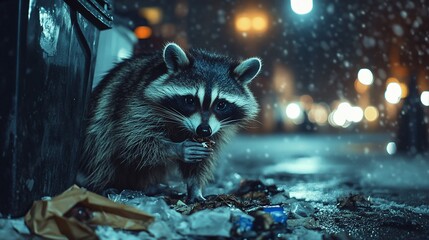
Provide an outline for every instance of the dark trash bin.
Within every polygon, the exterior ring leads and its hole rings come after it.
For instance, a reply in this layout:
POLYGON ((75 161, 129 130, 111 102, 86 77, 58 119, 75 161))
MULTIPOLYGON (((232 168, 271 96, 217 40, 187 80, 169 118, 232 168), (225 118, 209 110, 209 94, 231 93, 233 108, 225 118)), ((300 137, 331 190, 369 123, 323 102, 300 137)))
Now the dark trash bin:
POLYGON ((111 27, 110 3, 103 0, 35 1, 23 0, 7 0, 0 2, 0 25, 2 30, 0 49, 1 62, 0 76, 0 216, 22 216, 29 208, 34 200, 57 194, 72 186, 77 171, 78 157, 85 109, 91 89, 99 31, 111 27))

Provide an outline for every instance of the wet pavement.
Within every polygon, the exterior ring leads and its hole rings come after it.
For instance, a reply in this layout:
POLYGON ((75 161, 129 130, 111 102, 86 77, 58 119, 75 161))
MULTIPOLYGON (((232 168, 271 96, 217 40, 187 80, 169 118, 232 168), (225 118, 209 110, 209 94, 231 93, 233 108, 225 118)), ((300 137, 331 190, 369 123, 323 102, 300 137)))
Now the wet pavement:
MULTIPOLYGON (((237 135, 225 149, 215 175, 215 181, 206 187, 204 194, 208 200, 202 204, 188 205, 176 199, 185 199, 185 195, 178 195, 175 200, 166 196, 150 197, 145 196, 140 192, 126 192, 109 196, 110 200, 132 205, 155 216, 157 220, 149 227, 149 232, 130 232, 104 227, 96 227, 96 233, 100 239, 205 239, 214 234, 217 238, 254 239, 429 239, 429 158, 428 154, 416 156, 389 155, 385 148, 391 140, 389 135, 380 134, 368 135, 351 135, 237 135), (258 219, 258 212, 251 209, 262 205, 281 206, 285 211, 286 223, 260 230, 266 222, 265 218, 258 219), (243 230, 237 235, 235 223, 230 217, 243 217, 248 220, 249 215, 254 216, 252 229, 243 230), (242 195, 246 195, 247 200, 243 200, 242 195)), ((34 238, 27 230, 21 218, 16 220, 0 221, 0 236, 12 236, 16 238, 34 238)), ((184 185, 180 183, 172 183, 172 188, 184 193, 184 185)))
POLYGON ((286 190, 291 198, 296 198, 300 203, 312 206, 316 210, 311 215, 315 221, 310 227, 295 219, 288 220, 288 225, 292 232, 287 238, 301 238, 380 239, 428 239, 429 233, 429 155, 410 156, 402 155, 389 155, 385 148, 391 140, 389 135, 375 134, 373 135, 316 135, 239 136, 226 148, 222 172, 239 174, 242 178, 261 179, 266 183, 274 183, 286 190))

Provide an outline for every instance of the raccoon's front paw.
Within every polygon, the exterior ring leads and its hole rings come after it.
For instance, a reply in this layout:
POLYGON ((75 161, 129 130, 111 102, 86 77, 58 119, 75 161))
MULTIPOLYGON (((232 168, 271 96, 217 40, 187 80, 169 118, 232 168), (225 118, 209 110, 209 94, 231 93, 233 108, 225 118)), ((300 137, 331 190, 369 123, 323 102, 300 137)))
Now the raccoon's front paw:
POLYGON ((188 179, 187 188, 187 197, 186 202, 189 204, 200 202, 207 200, 202 196, 202 190, 201 186, 197 185, 198 184, 193 183, 193 179, 188 179))
POLYGON ((193 195, 189 196, 189 194, 186 200, 186 203, 189 204, 197 203, 198 202, 202 202, 206 200, 203 196, 199 195, 200 196, 191 196, 193 195))
POLYGON ((182 143, 183 161, 186 163, 194 163, 202 161, 210 157, 213 153, 213 149, 204 146, 203 143, 195 142, 187 140, 182 143))

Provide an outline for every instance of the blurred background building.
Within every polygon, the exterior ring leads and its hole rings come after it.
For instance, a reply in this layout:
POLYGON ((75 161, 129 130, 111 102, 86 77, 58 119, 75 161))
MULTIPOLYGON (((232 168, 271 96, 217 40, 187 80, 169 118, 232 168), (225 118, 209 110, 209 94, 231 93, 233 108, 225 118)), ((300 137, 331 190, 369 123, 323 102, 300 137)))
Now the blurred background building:
POLYGON ((409 82, 413 74, 416 78, 415 83, 419 100, 414 107, 422 108, 424 113, 418 121, 422 123, 420 131, 428 131, 429 97, 429 25, 429 8, 424 0, 406 1, 346 1, 310 0, 236 1, 166 0, 162 1, 114 0, 114 28, 101 34, 96 73, 96 83, 108 69, 112 67, 112 63, 141 52, 160 50, 165 43, 173 41, 185 48, 203 48, 233 56, 245 57, 258 56, 263 59, 263 74, 251 85, 262 107, 258 121, 248 131, 259 133, 285 133, 296 132, 319 133, 348 133, 389 132, 394 138, 398 130, 398 121, 405 99, 409 93, 409 82))

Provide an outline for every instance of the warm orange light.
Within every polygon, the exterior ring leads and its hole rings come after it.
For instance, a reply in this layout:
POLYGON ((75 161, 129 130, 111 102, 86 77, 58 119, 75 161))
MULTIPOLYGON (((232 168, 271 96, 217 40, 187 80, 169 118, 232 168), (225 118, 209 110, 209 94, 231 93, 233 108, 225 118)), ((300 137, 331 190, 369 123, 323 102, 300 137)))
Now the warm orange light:
POLYGON ((379 114, 378 110, 373 106, 367 106, 369 107, 365 108, 364 113, 364 117, 370 122, 374 121, 378 118, 379 114))
POLYGON ((144 17, 145 18, 149 21, 150 24, 159 24, 162 19, 162 12, 160 8, 156 7, 147 7, 145 8, 141 8, 139 11, 140 16, 144 17))
POLYGON ((301 102, 305 110, 309 111, 311 109, 313 102, 313 98, 309 95, 302 95, 300 98, 300 102, 301 102))
POLYGON ((252 26, 255 31, 265 31, 267 27, 267 19, 261 16, 257 16, 252 19, 252 26))
POLYGON ((260 33, 266 31, 268 27, 268 18, 266 14, 260 11, 257 11, 251 10, 249 11, 243 12, 242 14, 238 15, 235 21, 235 26, 238 32, 256 32, 260 33))
POLYGON ((139 26, 135 28, 134 32, 137 38, 140 39, 145 39, 149 38, 152 34, 152 29, 150 27, 146 26, 139 26))
POLYGON ((393 77, 391 77, 386 80, 386 85, 388 85, 390 83, 399 83, 399 80, 393 77))
POLYGON ((236 21, 236 26, 237 30, 242 31, 242 32, 249 31, 251 29, 252 25, 251 19, 247 17, 238 17, 236 21))
POLYGON ((357 79, 356 79, 354 83, 354 86, 356 90, 359 94, 363 94, 369 89, 369 85, 366 85, 362 83, 357 79))
POLYGON ((408 96, 408 88, 406 84, 402 83, 400 83, 401 91, 401 98, 404 98, 408 96))
POLYGON ((316 123, 320 125, 324 125, 327 123, 329 112, 328 114, 328 109, 325 105, 319 104, 314 104, 308 114, 309 119, 311 122, 316 123))

